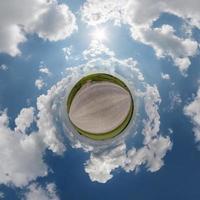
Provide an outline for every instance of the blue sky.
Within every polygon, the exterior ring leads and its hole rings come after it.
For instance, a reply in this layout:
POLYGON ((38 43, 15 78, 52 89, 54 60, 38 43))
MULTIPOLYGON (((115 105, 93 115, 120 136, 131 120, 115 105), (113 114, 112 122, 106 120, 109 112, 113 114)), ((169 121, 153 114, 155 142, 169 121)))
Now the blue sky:
POLYGON ((115 199, 136 200, 157 199, 170 199, 195 200, 200 198, 199 186, 200 170, 200 154, 199 150, 200 134, 200 59, 199 55, 200 33, 200 16, 199 11, 200 3, 196 0, 185 2, 181 0, 168 1, 168 4, 160 0, 128 0, 120 1, 114 0, 100 1, 96 0, 76 1, 71 0, 29 1, 9 0, 0 4, 0 74, 0 199, 12 200, 19 199, 32 200, 39 199, 44 200, 115 199), (104 144, 102 148, 74 134, 70 135, 70 128, 62 111, 65 100, 65 96, 76 81, 85 75, 97 71, 101 71, 122 77, 133 90, 137 104, 137 112, 129 130, 125 131, 124 137, 118 138, 104 144))

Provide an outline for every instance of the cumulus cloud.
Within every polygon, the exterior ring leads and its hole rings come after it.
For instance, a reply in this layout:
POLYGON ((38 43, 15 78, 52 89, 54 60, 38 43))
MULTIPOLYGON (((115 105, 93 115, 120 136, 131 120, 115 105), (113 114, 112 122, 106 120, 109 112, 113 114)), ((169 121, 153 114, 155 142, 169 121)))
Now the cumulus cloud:
POLYGON ((194 126, 193 130, 195 135, 195 140, 196 142, 200 142, 200 105, 199 107, 200 103, 200 87, 197 92, 196 96, 193 100, 193 101, 189 103, 189 104, 184 107, 184 114, 190 117, 192 122, 194 126))
POLYGON ((147 28, 141 28, 137 31, 133 31, 133 35, 134 39, 138 40, 144 43, 145 44, 152 46, 156 53, 157 57, 161 58, 167 56, 171 57, 174 63, 179 69, 182 73, 183 75, 187 70, 188 68, 191 63, 190 62, 189 57, 193 56, 197 53, 198 43, 190 39, 182 39, 178 37, 174 34, 175 31, 172 26, 166 25, 164 25, 159 28, 153 28, 155 29, 147 28))
POLYGON ((61 137, 59 137, 58 130, 56 126, 57 123, 54 117, 55 109, 55 103, 58 95, 63 88, 64 83, 61 81, 56 85, 51 88, 46 95, 42 95, 38 97, 37 102, 37 108, 29 107, 31 108, 23 108, 18 115, 14 121, 16 126, 12 130, 9 125, 9 118, 6 111, 0 111, 0 155, 1 159, 0 172, 0 184, 10 185, 14 185, 18 187, 26 186, 29 182, 37 179, 37 177, 42 177, 48 175, 48 168, 46 164, 43 159, 44 154, 46 148, 47 148, 57 154, 60 155, 66 150, 65 146, 62 142, 61 137), (35 119, 38 131, 30 130, 30 134, 27 134, 27 130, 35 119))
POLYGON ((65 84, 65 79, 63 79, 55 85, 50 89, 48 90, 46 95, 44 94, 42 95, 37 98, 37 107, 38 111, 37 118, 37 125, 39 129, 40 134, 43 138, 43 142, 45 143, 47 148, 53 151, 54 153, 61 154, 66 150, 65 146, 62 142, 61 138, 59 138, 59 136, 58 131, 56 126, 57 122, 58 119, 55 119, 55 112, 59 113, 59 110, 57 110, 57 104, 61 103, 59 101, 58 103, 59 95, 63 91, 65 84))
POLYGON ((104 23, 109 20, 111 20, 115 21, 116 25, 118 23, 120 23, 122 15, 120 14, 122 9, 126 3, 128 1, 109 0, 104 0, 100 2, 97 0, 89 0, 85 2, 81 10, 82 10, 82 19, 88 23, 88 24, 93 25, 104 23))
POLYGON ((44 187, 42 187, 36 184, 32 184, 28 187, 27 191, 24 196, 24 200, 39 200, 37 199, 42 200, 59 200, 59 198, 56 191, 56 185, 54 183, 50 183, 48 184, 44 187))
POLYGON ((73 31, 77 29, 76 21, 75 17, 66 4, 58 4, 58 2, 54 0, 46 1, 48 0, 41 0, 31 1, 27 2, 26 0, 8 0, 6 1, 1 1, 0 6, 0 22, 1 26, 0 35, 0 53, 6 53, 12 56, 15 56, 20 54, 19 44, 26 41, 26 35, 29 34, 36 33, 40 37, 46 40, 47 39, 51 41, 56 41, 64 39, 72 34, 73 31))
POLYGON ((192 0, 183 4, 181 0, 175 0, 177 1, 170 0, 167 2, 160 0, 134 0, 136 1, 128 0, 119 1, 115 0, 104 0, 100 2, 97 0, 87 0, 84 4, 82 8, 82 19, 88 23, 88 24, 93 25, 104 23, 110 20, 117 21, 130 24, 134 24, 137 26, 148 26, 152 24, 156 20, 160 17, 161 13, 169 13, 180 17, 190 22, 190 24, 199 28, 200 28, 200 16, 198 8, 200 4, 198 0, 192 0), (143 9, 147 7, 149 9, 143 9))
POLYGON ((158 133, 160 128, 160 116, 158 112, 159 106, 159 105, 161 102, 161 100, 159 92, 156 86, 155 85, 153 86, 147 85, 146 90, 146 91, 144 94, 144 104, 146 113, 148 117, 145 121, 144 119, 144 128, 142 132, 142 133, 144 136, 144 144, 148 144, 152 139, 153 137, 157 136, 158 133))
POLYGON ((98 0, 87 0, 84 4, 81 10, 82 12, 82 19, 90 25, 94 25, 104 23, 110 20, 117 24, 123 23, 124 24, 129 24, 133 39, 137 40, 145 44, 149 45, 155 50, 156 54, 159 58, 168 57, 172 59, 174 64, 178 67, 184 76, 191 62, 190 57, 197 55, 198 43, 190 38, 181 38, 177 36, 173 27, 167 24, 163 24, 161 27, 153 28, 153 23, 160 18, 161 13, 169 13, 177 16, 181 18, 189 23, 193 26, 200 28, 200 15, 197 8, 198 4, 200 6, 198 0, 194 0, 187 2, 183 4, 181 0, 172 1, 172 0, 166 2, 159 0, 134 0, 136 1, 126 0, 122 1, 112 0, 103 1, 99 2, 98 0))
POLYGON ((0 184, 10 185, 14 185, 18 187, 22 187, 28 184, 29 182, 37 179, 37 177, 42 177, 48 175, 48 168, 43 160, 44 153, 46 148, 47 148, 57 154, 60 155, 66 150, 65 146, 62 142, 61 137, 59 137, 58 131, 56 125, 56 120, 54 117, 55 109, 55 105, 56 99, 63 85, 61 80, 61 82, 51 88, 46 95, 42 95, 38 97, 37 102, 37 108, 29 107, 31 108, 23 108, 18 115, 14 121, 16 125, 14 129, 11 129, 9 125, 9 118, 6 111, 0 112, 0 155, 1 159, 0 172, 0 184), (27 134, 27 130, 31 124, 35 119, 38 130, 37 131, 31 130, 29 134, 27 134), (38 115, 34 114, 34 109, 37 114, 38 115))
POLYGON ((51 75, 51 73, 47 67, 41 67, 39 70, 39 72, 43 73, 49 75, 47 76, 51 75))
POLYGON ((41 77, 39 80, 38 78, 35 82, 35 86, 40 90, 46 85, 43 79, 41 77))
POLYGON ((67 61, 70 57, 72 52, 73 47, 72 49, 72 46, 68 46, 70 47, 65 47, 62 49, 65 56, 65 58, 67 61))
MULTIPOLYGON (((16 25, 10 25, 10 26, 2 28, 0 32, 0 53, 6 53, 12 56, 15 56, 20 54, 21 53, 18 47, 19 44, 26 41, 26 38, 23 33, 21 29, 16 25)), ((0 22, 1 24, 1 20, 0 22)))
POLYGON ((170 79, 170 75, 168 74, 161 73, 161 78, 165 80, 169 80, 170 79))
POLYGON ((91 153, 90 159, 86 162, 85 167, 85 171, 89 174, 91 181, 96 181, 101 183, 105 183, 113 177, 112 172, 116 169, 120 167, 127 172, 136 171, 142 166, 140 165, 145 165, 148 171, 155 172, 159 170, 164 164, 163 158, 166 154, 172 147, 172 143, 168 137, 159 136, 156 138, 151 140, 149 144, 142 147, 138 149, 134 148, 131 149, 126 152, 126 145, 123 143, 118 145, 117 147, 113 148, 109 151, 105 151, 101 153, 95 154, 96 153, 91 153))
MULTIPOLYGON (((9 121, 6 111, 0 113, 0 155, 1 159, 0 172, 0 183, 8 185, 13 184, 19 187, 24 186, 29 183, 29 181, 35 180, 39 176, 46 176, 48 168, 47 167, 43 160, 44 145, 41 144, 40 139, 38 134, 34 133, 29 136, 23 133, 16 132, 9 127, 9 121)), ((24 130, 30 125, 31 120, 29 117, 28 122, 24 123, 24 119, 25 115, 29 115, 28 110, 23 110, 20 114, 16 120, 19 129, 24 130)))
POLYGON ((111 173, 113 170, 121 166, 125 166, 124 165, 126 158, 126 148, 125 144, 121 144, 116 147, 111 149, 111 150, 104 151, 101 153, 91 153, 90 158, 86 163, 85 166, 85 171, 89 174, 90 178, 92 181, 96 181, 101 183, 105 183, 114 176, 111 173))
POLYGON ((106 57, 104 56, 111 57, 112 57, 116 54, 112 51, 101 42, 102 41, 96 40, 92 40, 88 49, 84 50, 82 54, 83 54, 84 59, 88 60, 91 59, 96 58, 101 55, 101 57, 106 57))
POLYGON ((51 41, 56 41, 64 39, 72 34, 75 29, 77 29, 76 23, 75 21, 75 17, 66 5, 64 4, 59 5, 59 4, 53 2, 48 8, 48 10, 40 15, 40 20, 37 20, 30 29, 33 32, 37 32, 38 36, 44 39, 47 39, 51 41))
POLYGON ((125 171, 130 172, 128 171, 133 171, 137 169, 142 165, 146 164, 147 170, 151 172, 154 172, 159 170, 164 164, 164 163, 163 159, 167 152, 167 151, 171 150, 172 146, 172 142, 171 142, 169 137, 158 136, 150 141, 146 146, 139 148, 141 149, 135 150, 134 148, 128 151, 127 155, 127 159, 126 163, 124 167, 125 171))
POLYGON ((20 113, 15 120, 15 122, 16 126, 15 131, 19 131, 23 133, 25 133, 25 132, 28 126, 29 128, 34 119, 34 108, 32 107, 29 108, 23 108, 20 112, 20 113))

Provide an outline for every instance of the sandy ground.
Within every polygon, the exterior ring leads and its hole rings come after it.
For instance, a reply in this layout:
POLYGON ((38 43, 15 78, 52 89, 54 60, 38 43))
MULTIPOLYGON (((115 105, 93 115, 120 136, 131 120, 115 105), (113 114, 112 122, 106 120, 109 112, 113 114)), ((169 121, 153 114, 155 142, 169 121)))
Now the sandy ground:
POLYGON ((131 106, 131 96, 126 90, 119 86, 110 82, 102 81, 103 82, 92 83, 88 83, 78 91, 73 100, 70 108, 69 115, 71 121, 78 127, 86 132, 88 132, 96 134, 109 132, 118 127, 124 121, 127 116, 131 106))

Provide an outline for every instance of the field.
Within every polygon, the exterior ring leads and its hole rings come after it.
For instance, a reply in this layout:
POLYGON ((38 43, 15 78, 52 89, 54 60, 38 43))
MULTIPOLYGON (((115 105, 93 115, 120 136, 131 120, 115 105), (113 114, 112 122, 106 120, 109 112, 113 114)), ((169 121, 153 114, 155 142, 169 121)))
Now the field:
MULTIPOLYGON (((132 96, 126 84, 119 79, 111 75, 102 73, 98 73, 96 74, 92 74, 82 78, 80 81, 78 81, 71 91, 68 97, 66 104, 67 108, 67 112, 69 113, 70 107, 74 97, 81 87, 90 81, 94 82, 101 81, 106 81, 114 83, 122 87, 130 93, 131 97, 133 97, 132 96)), ((133 115, 134 107, 134 103, 132 98, 132 102, 131 107, 127 116, 123 123, 118 127, 110 132, 105 133, 101 134, 95 134, 83 131, 77 127, 71 122, 79 133, 79 134, 89 138, 93 140, 105 140, 113 138, 121 133, 128 125, 133 115)))

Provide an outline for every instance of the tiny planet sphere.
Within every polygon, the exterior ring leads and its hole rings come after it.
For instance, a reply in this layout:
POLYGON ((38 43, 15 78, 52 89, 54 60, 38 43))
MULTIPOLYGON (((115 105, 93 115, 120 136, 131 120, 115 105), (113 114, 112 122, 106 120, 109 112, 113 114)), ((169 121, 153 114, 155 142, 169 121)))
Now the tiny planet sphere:
POLYGON ((67 108, 68 114, 70 121, 79 134, 91 139, 96 140, 104 140, 112 138, 118 135, 123 132, 128 125, 132 117, 134 108, 133 98, 129 89, 124 82, 110 74, 97 73, 84 77, 75 84, 70 93, 67 100, 67 108))

